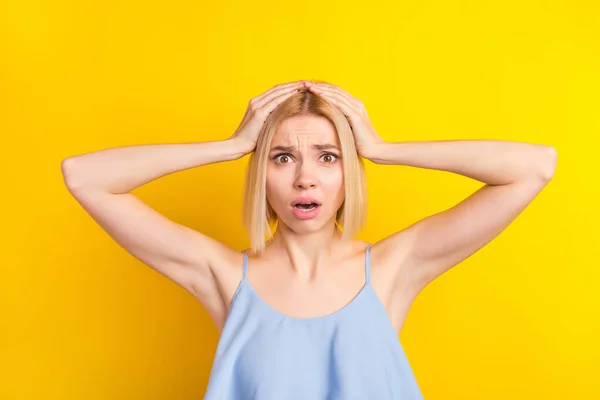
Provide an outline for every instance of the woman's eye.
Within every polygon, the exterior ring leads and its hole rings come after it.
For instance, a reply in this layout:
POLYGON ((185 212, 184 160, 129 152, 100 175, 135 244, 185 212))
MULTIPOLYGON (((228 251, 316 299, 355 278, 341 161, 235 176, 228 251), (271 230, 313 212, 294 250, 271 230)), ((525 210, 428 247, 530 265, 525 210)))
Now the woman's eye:
MULTIPOLYGON (((278 164, 282 164, 289 163, 287 159, 292 157, 288 154, 280 154, 273 157, 273 158, 278 164), (281 161, 284 160, 285 158, 285 161, 281 161)), ((321 156, 321 160, 325 157, 329 157, 323 161, 327 163, 331 163, 335 162, 338 158, 339 157, 335 154, 331 153, 326 153, 321 156)))
MULTIPOLYGON (((276 161, 282 157, 288 158, 290 156, 287 154, 279 154, 281 155, 277 155, 273 158, 276 162, 281 164, 282 162, 280 161, 276 161)), ((286 161, 285 163, 287 163, 286 161)))
POLYGON ((322 157, 326 157, 333 158, 333 161, 326 161, 326 163, 333 163, 336 159, 337 161, 337 155, 336 155, 332 153, 327 153, 322 156, 322 157))

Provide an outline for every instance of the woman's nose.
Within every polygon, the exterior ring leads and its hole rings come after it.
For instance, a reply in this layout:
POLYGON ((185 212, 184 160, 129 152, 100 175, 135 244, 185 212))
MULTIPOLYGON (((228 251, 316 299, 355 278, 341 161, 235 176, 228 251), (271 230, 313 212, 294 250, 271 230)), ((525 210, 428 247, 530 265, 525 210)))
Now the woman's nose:
POLYGON ((295 184, 297 188, 306 188, 316 186, 316 182, 315 171, 309 167, 305 165, 299 167, 298 176, 297 176, 295 184))
POLYGON ((300 189, 304 189, 317 186, 313 179, 300 179, 296 181, 296 187, 300 189))

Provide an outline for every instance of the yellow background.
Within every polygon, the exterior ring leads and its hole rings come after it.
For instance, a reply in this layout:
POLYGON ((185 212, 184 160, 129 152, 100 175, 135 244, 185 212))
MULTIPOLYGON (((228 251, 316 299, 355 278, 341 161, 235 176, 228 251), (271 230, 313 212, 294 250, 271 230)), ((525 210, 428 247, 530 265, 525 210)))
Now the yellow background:
MULTIPOLYGON (((364 102, 377 132, 388 141, 495 139, 550 144, 558 149, 559 159, 554 179, 505 231, 486 247, 428 285, 415 300, 400 338, 426 399, 600 399, 599 247, 598 172, 600 65, 600 9, 595 1, 460 1, 370 2, 326 1, 201 2, 7 0, 0 4, 0 129, 2 140, 2 237, 0 293, 0 399, 199 399, 204 393, 219 335, 202 306, 187 292, 127 254, 82 209, 64 187, 59 163, 68 156, 123 145, 221 140, 231 136, 241 120, 249 99, 280 83, 300 79, 322 79, 342 87, 364 102)), ((250 246, 241 224, 243 176, 248 157, 231 162, 214 164, 170 175, 134 190, 140 198, 171 219, 201 231, 238 250, 250 246)), ((449 172, 367 163, 369 187, 369 223, 358 238, 374 242, 426 216, 451 207, 483 184, 449 172)))

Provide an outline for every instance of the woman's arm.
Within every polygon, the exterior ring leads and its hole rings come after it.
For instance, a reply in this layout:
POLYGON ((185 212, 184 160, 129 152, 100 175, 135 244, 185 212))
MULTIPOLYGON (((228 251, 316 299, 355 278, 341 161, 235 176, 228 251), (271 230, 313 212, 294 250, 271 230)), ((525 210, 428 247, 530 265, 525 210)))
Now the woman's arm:
POLYGON ((472 178, 491 185, 504 185, 521 179, 535 177, 547 179, 553 175, 556 163, 556 151, 553 147, 537 144, 495 140, 458 140, 454 141, 430 141, 396 142, 372 145, 372 153, 367 156, 373 163, 411 166, 423 168, 441 170, 455 173, 472 178))
POLYGON ((248 145, 241 141, 233 139, 219 141, 175 144, 160 144, 138 145, 106 149, 67 158, 63 161, 61 166, 66 185, 70 191, 77 191, 86 188, 117 194, 126 193, 153 180, 172 173, 203 165, 238 159, 248 153, 248 145))
POLYGON ((391 268, 397 268, 398 285, 407 285, 403 288, 416 294, 435 278, 475 253, 501 233, 533 200, 553 177, 557 161, 557 151, 553 147, 537 144, 491 140, 461 140, 457 141, 402 142, 373 145, 370 156, 375 163, 413 166, 453 172, 484 182, 484 186, 451 208, 427 217, 383 239, 375 245, 391 263, 391 268))
POLYGON ((170 144, 142 145, 102 150, 65 159, 61 165, 66 185, 73 197, 108 234, 131 255, 188 291, 201 302, 217 326, 222 326, 228 309, 219 288, 219 276, 227 272, 225 266, 240 253, 220 242, 202 233, 172 221, 150 207, 129 191, 145 183, 174 172, 206 164, 236 159, 245 154, 246 146, 243 141, 229 140, 186 144, 170 144))

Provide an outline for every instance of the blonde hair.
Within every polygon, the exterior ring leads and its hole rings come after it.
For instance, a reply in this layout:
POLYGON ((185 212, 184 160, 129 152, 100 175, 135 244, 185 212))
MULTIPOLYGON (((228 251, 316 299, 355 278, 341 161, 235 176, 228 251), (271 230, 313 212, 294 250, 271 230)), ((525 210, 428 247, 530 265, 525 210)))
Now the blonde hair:
POLYGON ((303 87, 299 92, 292 95, 282 103, 268 116, 258 137, 255 151, 251 153, 246 173, 243 210, 242 214, 243 224, 250 237, 251 250, 256 253, 261 252, 266 248, 267 234, 271 238, 274 234, 273 230, 279 222, 279 218, 267 200, 266 191, 266 183, 268 156, 271 143, 277 128, 282 121, 288 118, 298 116, 319 116, 327 118, 334 125, 340 141, 344 174, 345 198, 336 215, 336 225, 339 230, 343 230, 343 239, 348 239, 357 234, 366 222, 367 206, 366 180, 363 159, 359 157, 355 145, 353 134, 345 115, 334 105, 329 102, 323 97, 303 87))

